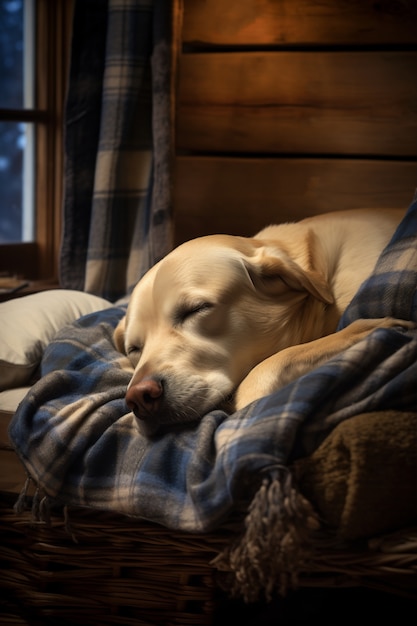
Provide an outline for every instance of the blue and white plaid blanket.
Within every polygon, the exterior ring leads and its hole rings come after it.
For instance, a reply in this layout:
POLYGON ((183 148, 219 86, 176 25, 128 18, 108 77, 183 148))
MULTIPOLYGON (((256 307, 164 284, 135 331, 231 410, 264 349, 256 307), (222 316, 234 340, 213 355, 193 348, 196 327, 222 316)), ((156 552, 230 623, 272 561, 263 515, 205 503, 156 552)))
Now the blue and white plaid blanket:
MULTIPOLYGON (((29 474, 52 502, 114 511, 146 519, 172 528, 193 532, 204 532, 218 528, 236 512, 249 505, 266 477, 286 470, 295 459, 311 454, 338 423, 360 413, 391 409, 406 411, 417 409, 417 332, 398 329, 378 329, 363 341, 279 391, 231 415, 218 411, 209 412, 197 425, 172 431, 150 441, 140 434, 135 418, 125 405, 124 394, 132 372, 128 360, 116 351, 112 342, 113 329, 125 312, 124 307, 114 307, 82 318, 62 331, 46 350, 42 365, 42 378, 32 388, 12 421, 10 435, 15 447, 29 474)), ((392 316, 417 322, 417 198, 410 207, 392 240, 382 255, 373 274, 363 285, 343 316, 341 327, 360 317, 392 316)))

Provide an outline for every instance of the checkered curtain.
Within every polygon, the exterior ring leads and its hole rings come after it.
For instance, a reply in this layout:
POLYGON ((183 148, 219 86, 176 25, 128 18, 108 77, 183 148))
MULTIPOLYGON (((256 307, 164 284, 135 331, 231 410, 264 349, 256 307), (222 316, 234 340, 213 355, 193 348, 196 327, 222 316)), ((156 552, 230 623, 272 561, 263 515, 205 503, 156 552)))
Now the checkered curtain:
POLYGON ((114 301, 128 294, 139 278, 172 247, 170 150, 171 146, 170 73, 171 35, 171 3, 164 0, 76 0, 75 5, 69 86, 66 109, 64 224, 60 261, 60 279, 62 287, 87 291, 114 301))

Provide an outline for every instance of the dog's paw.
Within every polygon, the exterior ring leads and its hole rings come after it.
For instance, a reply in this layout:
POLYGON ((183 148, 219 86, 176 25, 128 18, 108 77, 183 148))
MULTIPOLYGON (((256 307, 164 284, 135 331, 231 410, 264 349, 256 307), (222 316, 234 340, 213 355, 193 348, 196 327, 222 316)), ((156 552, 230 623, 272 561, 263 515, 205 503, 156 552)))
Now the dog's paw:
POLYGON ((349 330, 356 335, 361 335, 365 336, 378 328, 397 328, 400 330, 406 331, 415 329, 417 326, 415 322, 389 317, 382 318, 371 319, 363 318, 354 321, 344 329, 349 330))
POLYGON ((415 329, 417 325, 413 322, 387 317, 375 319, 358 319, 340 331, 307 343, 289 347, 266 359, 252 369, 236 390, 235 399, 235 409, 238 410, 257 400, 282 388, 304 374, 321 365, 340 352, 347 349, 366 337, 373 331, 379 328, 394 328, 405 331, 415 329))

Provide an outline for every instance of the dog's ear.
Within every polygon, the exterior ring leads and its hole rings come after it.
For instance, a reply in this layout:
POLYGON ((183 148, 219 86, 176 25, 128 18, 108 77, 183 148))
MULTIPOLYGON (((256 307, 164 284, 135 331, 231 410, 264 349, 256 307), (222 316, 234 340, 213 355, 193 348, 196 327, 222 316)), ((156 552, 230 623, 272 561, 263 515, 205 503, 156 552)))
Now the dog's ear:
POLYGON ((113 340, 118 351, 126 355, 124 341, 125 335, 125 331, 126 315, 120 321, 114 331, 113 336, 113 340))
POLYGON ((299 291, 306 291, 322 302, 329 304, 334 303, 334 298, 329 286, 324 276, 314 270, 304 270, 295 262, 285 255, 271 253, 270 249, 260 248, 254 257, 245 260, 245 264, 250 278, 255 288, 266 295, 276 297, 289 287, 294 290, 299 291))

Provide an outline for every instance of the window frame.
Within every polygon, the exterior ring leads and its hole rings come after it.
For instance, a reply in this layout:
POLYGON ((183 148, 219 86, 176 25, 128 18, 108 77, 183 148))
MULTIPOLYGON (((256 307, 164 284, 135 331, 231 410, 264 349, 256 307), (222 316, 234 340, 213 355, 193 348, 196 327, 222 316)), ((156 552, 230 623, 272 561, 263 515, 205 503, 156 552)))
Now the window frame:
POLYGON ((18 274, 32 280, 58 280, 59 250, 61 241, 64 156, 64 113, 69 63, 72 25, 73 0, 35 0, 35 68, 34 72, 35 86, 35 100, 33 109, 0 109, 0 121, 30 122, 35 124, 35 165, 34 180, 35 218, 34 241, 8 244, 0 244, 0 270, 18 274))

